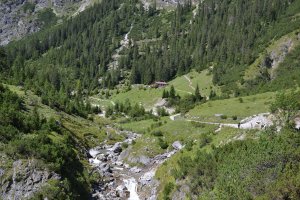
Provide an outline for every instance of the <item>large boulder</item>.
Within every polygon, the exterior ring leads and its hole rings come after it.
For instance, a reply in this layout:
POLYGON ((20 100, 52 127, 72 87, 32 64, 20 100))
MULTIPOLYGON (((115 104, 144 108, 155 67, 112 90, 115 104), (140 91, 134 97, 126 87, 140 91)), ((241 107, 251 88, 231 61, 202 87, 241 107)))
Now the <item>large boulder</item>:
POLYGON ((115 143, 113 147, 110 149, 115 153, 121 153, 122 151, 121 143, 120 142, 116 142, 118 143, 115 143))
POLYGON ((117 196, 123 199, 123 198, 126 199, 124 198, 129 198, 130 194, 130 192, 129 192, 127 187, 125 185, 121 185, 117 187, 116 190, 117 196))
POLYGON ((130 170, 131 172, 136 173, 140 173, 142 170, 139 168, 135 166, 136 167, 132 167, 130 170))
POLYGON ((134 157, 132 156, 128 158, 128 161, 132 163, 140 163, 146 165, 150 163, 151 159, 148 157, 144 155, 139 155, 141 156, 134 156, 134 157))
POLYGON ((109 172, 107 173, 112 173, 112 171, 110 165, 106 163, 102 163, 99 167, 102 172, 104 173, 109 172))
POLYGON ((177 150, 181 150, 183 148, 182 144, 178 141, 175 141, 172 145, 173 148, 177 150))

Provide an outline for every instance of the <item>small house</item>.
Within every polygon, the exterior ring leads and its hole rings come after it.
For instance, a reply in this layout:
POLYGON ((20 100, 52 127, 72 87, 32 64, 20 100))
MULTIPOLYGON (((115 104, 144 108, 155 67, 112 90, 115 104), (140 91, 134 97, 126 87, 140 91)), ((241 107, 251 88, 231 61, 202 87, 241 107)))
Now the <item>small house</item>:
POLYGON ((150 86, 154 88, 160 88, 165 87, 169 84, 163 81, 156 81, 155 83, 150 86))

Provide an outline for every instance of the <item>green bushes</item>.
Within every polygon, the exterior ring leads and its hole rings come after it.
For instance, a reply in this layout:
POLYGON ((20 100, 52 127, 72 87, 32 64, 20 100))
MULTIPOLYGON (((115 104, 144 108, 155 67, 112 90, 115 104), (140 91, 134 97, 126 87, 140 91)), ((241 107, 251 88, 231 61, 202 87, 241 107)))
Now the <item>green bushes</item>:
POLYGON ((126 115, 130 117, 135 120, 140 120, 149 118, 153 118, 153 115, 150 113, 145 111, 145 109, 142 105, 136 104, 133 107, 131 104, 129 100, 127 99, 126 98, 125 102, 116 102, 114 106, 109 106, 106 111, 106 117, 127 116, 126 115))
POLYGON ((158 106, 157 111, 158 116, 164 117, 162 116, 168 116, 169 114, 164 107, 159 107, 158 106))
POLYGON ((23 100, 15 94, 0 84, 0 129, 1 151, 12 159, 19 159, 34 158, 43 161, 48 169, 55 171, 61 175, 62 179, 69 187, 64 188, 60 188, 60 192, 64 191, 70 199, 80 196, 85 199, 87 199, 89 190, 88 186, 89 184, 88 178, 84 175, 84 170, 82 165, 78 158, 82 155, 75 153, 77 146, 68 130, 64 129, 54 118, 47 120, 39 116, 36 107, 31 111, 26 111, 23 100), (54 140, 50 138, 50 134, 58 135, 59 140, 54 140))
POLYGON ((163 197, 164 200, 171 200, 171 198, 169 196, 171 192, 175 187, 174 183, 170 182, 165 186, 163 193, 164 196, 163 197))
MULTIPOLYGON (((217 199, 254 199, 258 198, 265 199, 270 199, 282 196, 296 199, 300 198, 298 187, 300 183, 300 155, 300 148, 299 144, 300 140, 300 134, 289 129, 284 128, 278 136, 271 129, 272 134, 268 133, 263 133, 258 140, 249 139, 242 141, 231 142, 225 145, 213 148, 208 152, 203 150, 204 144, 209 144, 209 135, 203 135, 196 154, 190 154, 184 153, 179 155, 177 159, 178 167, 172 171, 172 175, 179 185, 184 179, 184 184, 189 186, 191 192, 191 196, 196 196, 200 199, 209 199, 214 196, 217 199)), ((163 191, 167 194, 163 196, 170 196, 168 191, 176 189, 167 184, 163 191)))
POLYGON ((23 12, 27 13, 25 12, 29 11, 30 13, 34 12, 35 8, 35 4, 30 2, 26 2, 23 6, 23 12))
POLYGON ((55 14, 51 8, 46 8, 42 10, 38 13, 38 22, 42 24, 45 27, 52 25, 57 22, 57 18, 55 14))
POLYGON ((151 134, 157 137, 159 137, 163 136, 163 132, 159 130, 155 131, 154 130, 151 134))
POLYGON ((211 143, 212 139, 212 137, 208 134, 202 134, 199 140, 200 149, 201 148, 202 148, 210 143, 211 143))
POLYGON ((169 145, 168 144, 166 141, 161 138, 158 138, 158 142, 159 146, 163 149, 167 149, 169 145))
POLYGON ((221 117, 220 115, 221 119, 227 119, 228 118, 227 115, 221 115, 221 117))
POLYGON ((127 147, 129 146, 128 143, 123 142, 121 145, 122 146, 122 150, 123 149, 129 148, 127 147))

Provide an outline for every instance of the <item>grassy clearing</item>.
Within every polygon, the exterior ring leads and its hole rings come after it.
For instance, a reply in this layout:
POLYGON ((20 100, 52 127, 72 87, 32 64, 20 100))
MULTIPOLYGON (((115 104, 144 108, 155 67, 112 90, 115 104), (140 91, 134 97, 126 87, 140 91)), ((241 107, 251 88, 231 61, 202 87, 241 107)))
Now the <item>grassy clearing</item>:
POLYGON ((143 107, 150 108, 155 104, 157 100, 161 98, 163 90, 163 89, 148 88, 142 89, 144 88, 135 88, 137 87, 133 88, 129 91, 124 93, 120 93, 112 97, 112 101, 117 102, 117 101, 122 102, 123 102, 127 99, 129 99, 132 104, 138 103, 139 105, 140 103, 145 106, 143 107))
MULTIPOLYGON (((142 104, 145 108, 149 109, 153 107, 154 105, 161 97, 164 89, 169 91, 172 84, 175 89, 177 94, 181 96, 185 96, 189 94, 193 94, 194 92, 189 82, 184 76, 180 76, 169 82, 168 86, 164 88, 150 88, 142 85, 138 86, 133 86, 131 90, 127 91, 120 91, 118 94, 115 89, 110 91, 111 95, 110 99, 104 99, 99 95, 97 95, 90 97, 90 102, 93 104, 98 105, 102 107, 107 107, 112 105, 112 102, 123 102, 128 98, 132 104, 142 104)), ((190 78, 193 87, 195 88, 198 83, 200 90, 201 94, 205 96, 209 96, 210 92, 212 89, 218 94, 220 94, 220 89, 212 84, 212 76, 209 72, 209 70, 205 70, 200 73, 193 71, 185 75, 190 78)))
POLYGON ((237 116, 238 120, 240 120, 244 118, 252 115, 261 113, 268 112, 270 104, 273 100, 275 93, 271 92, 260 94, 239 98, 234 98, 222 100, 209 101, 209 102, 202 104, 189 111, 188 116, 191 117, 197 117, 199 120, 215 122, 232 122, 232 116, 237 116), (220 117, 216 117, 215 114, 222 114, 227 116, 227 119, 221 120, 220 117))
POLYGON ((106 99, 102 99, 100 96, 96 95, 95 96, 91 96, 89 99, 90 103, 93 105, 100 105, 100 106, 105 108, 106 107, 113 105, 111 101, 112 100, 106 99))
POLYGON ((149 128, 151 128, 151 125, 157 123, 153 120, 151 119, 147 119, 149 120, 136 121, 125 123, 120 125, 121 128, 127 130, 129 130, 140 133, 146 133, 149 128))
MULTIPOLYGON (((205 70, 204 70, 199 73, 195 71, 193 71, 185 75, 191 80, 193 88, 195 88, 196 88, 197 84, 198 84, 201 94, 202 94, 205 96, 209 96, 211 90, 213 90, 218 94, 220 94, 220 88, 217 87, 213 85, 212 80, 212 74, 210 74, 208 69, 207 69, 205 70)), ((194 91, 192 87, 189 86, 190 83, 189 82, 184 76, 180 76, 169 83, 172 85, 174 85, 175 89, 188 92, 194 93, 194 91)))
POLYGON ((167 116, 158 121, 150 120, 146 120, 135 122, 130 122, 119 125, 124 129, 131 130, 139 133, 143 133, 143 137, 139 138, 136 142, 132 147, 130 155, 139 156, 144 155, 149 157, 153 157, 166 151, 159 146, 159 140, 162 140, 168 144, 168 149, 172 149, 171 144, 176 141, 181 141, 184 145, 187 141, 191 141, 199 139, 203 133, 214 132, 218 127, 214 125, 204 125, 196 124, 191 122, 183 121, 171 121, 167 116), (161 132, 160 136, 155 135, 155 132, 161 132))

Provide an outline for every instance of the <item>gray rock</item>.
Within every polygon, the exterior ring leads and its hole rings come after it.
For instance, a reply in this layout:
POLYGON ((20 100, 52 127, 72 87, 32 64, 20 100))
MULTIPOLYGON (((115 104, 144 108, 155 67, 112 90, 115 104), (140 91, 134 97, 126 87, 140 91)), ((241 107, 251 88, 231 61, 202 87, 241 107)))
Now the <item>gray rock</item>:
POLYGON ((2 177, 4 175, 5 171, 4 169, 0 168, 0 177, 2 177))
POLYGON ((136 167, 132 167, 130 170, 131 172, 136 173, 140 173, 142 170, 139 168, 135 166, 136 167))
POLYGON ((26 199, 32 197, 33 194, 37 192, 51 179, 59 180, 60 176, 54 172, 50 172, 46 169, 40 169, 36 168, 36 160, 18 160, 13 163, 12 170, 12 176, 6 180, 2 180, 2 187, 0 187, 0 199, 26 199))
POLYGON ((109 172, 107 173, 112 173, 111 166, 110 165, 106 163, 102 163, 99 167, 102 172, 104 173, 109 172))
POLYGON ((188 185, 183 185, 175 192, 174 193, 172 197, 172 200, 185 200, 187 196, 187 194, 191 193, 190 192, 190 189, 188 185))
POLYGON ((140 155, 142 156, 133 157, 129 157, 128 160, 133 163, 140 163, 146 165, 150 163, 151 159, 148 157, 144 155, 140 155))
POLYGON ((123 160, 129 156, 130 154, 130 152, 132 148, 130 147, 127 148, 121 152, 118 158, 119 161, 123 160))
POLYGON ((149 157, 143 155, 139 157, 139 162, 145 165, 149 164, 151 160, 149 157))
POLYGON ((125 185, 121 185, 117 187, 116 190, 117 197, 126 198, 128 198, 130 193, 129 192, 126 186, 125 185))
POLYGON ((122 151, 121 143, 119 142, 117 142, 117 144, 116 142, 112 148, 112 151, 115 153, 121 153, 122 151))
POLYGON ((98 154, 96 157, 97 159, 103 162, 107 162, 107 156, 109 155, 102 154, 98 154))
POLYGON ((53 8, 55 11, 55 13, 60 13, 66 15, 73 15, 74 10, 69 8, 74 7, 74 4, 81 5, 79 4, 86 2, 79 0, 8 0, 6 1, 0 1, 0 25, 1 29, 0 34, 0 45, 6 45, 13 40, 20 39, 29 34, 31 34, 40 30, 41 26, 38 22, 38 13, 42 10, 46 8, 53 8), (33 12, 29 11, 24 12, 24 6, 26 2, 30 2, 36 5, 33 12))
POLYGON ((178 141, 175 141, 172 145, 173 148, 177 150, 181 150, 183 148, 182 144, 178 141))

